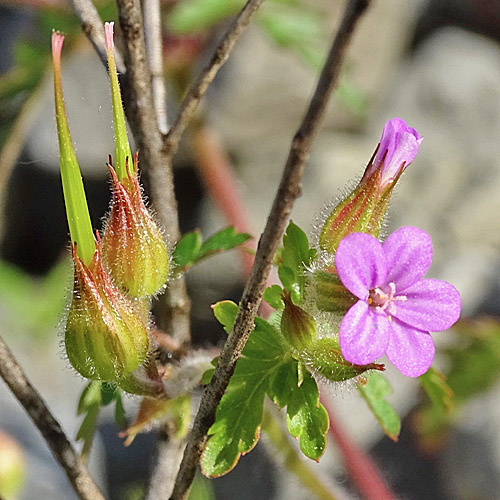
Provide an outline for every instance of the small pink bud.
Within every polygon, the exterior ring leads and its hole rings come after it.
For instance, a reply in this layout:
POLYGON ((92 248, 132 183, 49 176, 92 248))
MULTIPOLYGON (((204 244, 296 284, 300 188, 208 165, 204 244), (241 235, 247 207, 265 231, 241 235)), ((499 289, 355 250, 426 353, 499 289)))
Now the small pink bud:
POLYGON ((386 123, 381 140, 358 186, 342 201, 336 206, 327 218, 322 228, 319 240, 320 249, 333 256, 341 240, 346 236, 355 232, 366 232, 378 238, 384 220, 393 189, 404 170, 414 159, 423 140, 415 129, 408 127, 402 119, 396 117, 386 123))

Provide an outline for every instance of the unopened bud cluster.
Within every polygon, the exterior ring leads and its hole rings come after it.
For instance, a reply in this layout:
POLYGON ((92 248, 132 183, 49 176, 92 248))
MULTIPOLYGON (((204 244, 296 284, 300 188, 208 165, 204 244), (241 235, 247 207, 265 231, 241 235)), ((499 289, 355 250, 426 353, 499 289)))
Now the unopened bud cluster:
POLYGON ((113 24, 105 23, 105 35, 112 95, 115 137, 115 166, 110 158, 108 165, 112 178, 113 198, 111 208, 102 238, 93 236, 83 186, 67 123, 60 76, 63 35, 53 32, 54 83, 61 169, 66 207, 72 242, 74 266, 74 289, 66 323, 65 344, 69 361, 78 372, 89 379, 115 382, 129 392, 151 395, 162 394, 162 385, 152 355, 153 350, 149 329, 148 298, 160 291, 166 282, 169 270, 169 256, 166 243, 162 233, 145 203, 139 183, 138 162, 137 155, 132 159, 126 131, 124 116, 113 53, 113 24))

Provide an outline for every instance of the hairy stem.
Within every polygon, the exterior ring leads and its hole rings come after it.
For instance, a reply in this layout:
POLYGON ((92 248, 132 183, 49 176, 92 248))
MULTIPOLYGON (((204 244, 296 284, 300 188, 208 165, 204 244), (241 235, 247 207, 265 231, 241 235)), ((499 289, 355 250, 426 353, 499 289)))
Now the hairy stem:
POLYGON ((104 496, 91 478, 83 461, 73 447, 58 422, 53 416, 40 395, 31 384, 10 350, 0 336, 0 375, 19 402, 21 403, 49 446, 56 460, 64 470, 75 491, 82 500, 104 500, 104 496))
POLYGON ((369 0, 351 0, 348 5, 324 66, 311 102, 306 114, 293 140, 280 184, 263 233, 260 240, 251 274, 243 293, 235 323, 221 354, 212 379, 202 395, 200 406, 192 427, 171 500, 180 500, 186 498, 207 439, 208 429, 214 421, 216 409, 226 389, 234 370, 236 362, 254 326, 254 319, 258 309, 272 264, 272 259, 283 233, 294 202, 301 192, 300 183, 306 160, 321 120, 325 112, 328 101, 338 77, 342 61, 356 23, 369 4, 369 0))

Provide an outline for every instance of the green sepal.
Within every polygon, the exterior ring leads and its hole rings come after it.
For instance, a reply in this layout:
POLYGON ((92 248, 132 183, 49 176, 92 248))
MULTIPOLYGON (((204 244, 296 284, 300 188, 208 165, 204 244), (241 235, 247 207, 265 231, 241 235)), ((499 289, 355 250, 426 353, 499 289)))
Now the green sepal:
POLYGON ((385 368, 383 364, 377 364, 373 363, 366 365, 356 365, 351 363, 345 359, 341 352, 337 339, 331 338, 321 338, 296 353, 296 357, 303 361, 311 370, 314 373, 321 376, 330 381, 337 382, 345 381, 356 377, 370 370, 378 370, 383 371, 385 368))
POLYGON ((400 418, 390 404, 386 401, 385 397, 389 395, 392 391, 391 387, 385 378, 376 372, 369 376, 367 384, 358 384, 358 389, 385 433, 388 437, 394 441, 398 440, 401 427, 400 418))

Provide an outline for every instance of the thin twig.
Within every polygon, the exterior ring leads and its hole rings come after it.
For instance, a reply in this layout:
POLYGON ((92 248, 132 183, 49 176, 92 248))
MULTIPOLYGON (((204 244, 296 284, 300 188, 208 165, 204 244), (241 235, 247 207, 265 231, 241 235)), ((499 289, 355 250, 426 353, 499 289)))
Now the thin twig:
MULTIPOLYGON (((146 53, 143 19, 139 0, 117 0, 119 19, 125 42, 124 54, 127 71, 127 83, 123 85, 125 106, 128 120, 134 134, 141 158, 141 169, 149 174, 152 197, 156 211, 171 243, 175 243, 180 238, 177 204, 174 193, 172 169, 163 149, 163 136, 160 130, 152 87, 152 77, 146 53)), ((190 302, 186 291, 184 278, 181 276, 170 281, 166 290, 159 303, 163 313, 156 318, 158 326, 162 329, 176 342, 182 346, 188 345, 190 338, 190 324, 189 320, 190 302)), ((155 466, 148 494, 148 498, 164 498, 172 491, 175 478, 175 473, 184 449, 184 441, 173 437, 168 428, 162 428, 157 446, 155 466)), ((163 105, 157 101, 158 106, 163 105)))
MULTIPOLYGON (((127 117, 133 131, 140 154, 142 170, 149 174, 152 197, 156 211, 171 243, 177 242, 180 235, 178 221, 177 203, 174 195, 172 169, 167 167, 167 162, 163 148, 163 137, 158 127, 151 85, 151 75, 146 54, 141 7, 139 0, 117 0, 120 24, 125 42, 124 54, 127 71, 127 85, 123 87, 127 117)), ((190 305, 185 288, 184 279, 181 277, 170 281, 166 291, 162 298, 166 316, 158 319, 158 326, 164 330, 175 340, 182 344, 188 343, 190 337, 189 316, 190 305)))
POLYGON ((153 99, 156 112, 159 130, 163 134, 167 133, 168 127, 166 108, 166 91, 163 72, 162 34, 161 27, 161 12, 159 0, 144 0, 143 4, 144 20, 144 27, 147 57, 152 77, 152 83, 153 99))
POLYGON ((64 470, 75 491, 82 500, 105 500, 103 495, 90 476, 87 469, 82 460, 72 446, 60 425, 50 412, 42 398, 29 381, 8 347, 0 336, 0 375, 6 383, 12 392, 25 409, 30 417, 41 433, 51 450, 55 458, 64 470))
POLYGON ((165 143, 164 145, 169 163, 177 151, 181 137, 184 131, 197 108, 208 87, 215 77, 219 70, 226 61, 237 41, 248 25, 252 17, 261 5, 264 0, 248 0, 246 4, 233 21, 219 43, 211 59, 201 72, 197 79, 188 92, 180 107, 178 115, 174 123, 165 137, 165 143))
MULTIPOLYGON (((75 13, 80 21, 84 32, 94 48, 106 69, 107 67, 107 55, 105 47, 104 30, 104 26, 97 10, 91 0, 71 0, 75 13)), ((122 57, 115 46, 115 58, 117 70, 121 74, 123 79, 126 72, 122 57)))
POLYGON ((273 257, 283 233, 294 202, 301 192, 300 182, 303 170, 314 138, 339 74, 341 64, 352 33, 357 22, 368 5, 370 0, 353 0, 349 2, 322 72, 315 92, 308 110, 299 129, 294 137, 278 191, 258 247, 252 272, 245 288, 234 325, 221 354, 212 379, 202 396, 198 413, 194 421, 171 499, 180 500, 186 498, 207 439, 207 432, 214 420, 216 409, 226 389, 235 367, 236 362, 253 328, 254 321, 271 267, 273 257))

